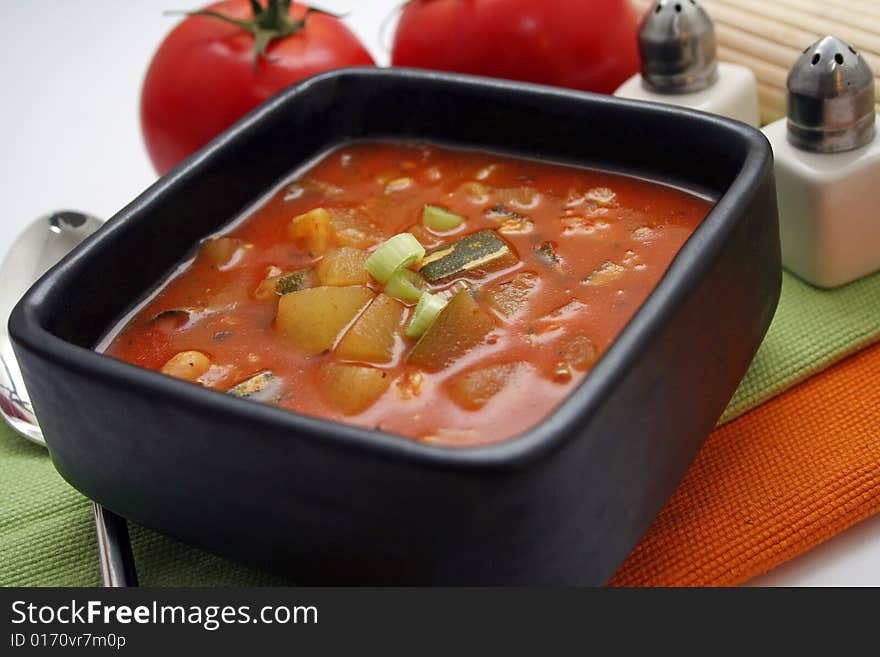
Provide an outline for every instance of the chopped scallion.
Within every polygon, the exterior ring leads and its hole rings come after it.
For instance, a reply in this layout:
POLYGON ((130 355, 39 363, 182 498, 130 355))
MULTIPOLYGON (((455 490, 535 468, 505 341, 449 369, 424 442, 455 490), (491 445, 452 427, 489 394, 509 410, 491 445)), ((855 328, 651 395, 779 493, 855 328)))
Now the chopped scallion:
POLYGON ((420 260, 425 254, 425 249, 411 233, 401 233, 391 238, 379 246, 377 250, 370 255, 365 264, 366 270, 379 282, 383 285, 387 283, 395 271, 408 266, 420 260))
POLYGON ((443 232, 453 230, 463 223, 464 217, 437 206, 425 205, 423 211, 422 221, 425 226, 430 229, 439 232, 443 232))
POLYGON ((386 284, 384 290, 387 295, 393 297, 406 303, 414 303, 418 301, 422 293, 428 285, 423 277, 414 271, 407 269, 398 269, 391 277, 386 284))
POLYGON ((412 317, 406 328, 405 332, 408 337, 419 337, 426 331, 448 302, 442 297, 438 295, 426 292, 421 295, 413 313, 412 317))

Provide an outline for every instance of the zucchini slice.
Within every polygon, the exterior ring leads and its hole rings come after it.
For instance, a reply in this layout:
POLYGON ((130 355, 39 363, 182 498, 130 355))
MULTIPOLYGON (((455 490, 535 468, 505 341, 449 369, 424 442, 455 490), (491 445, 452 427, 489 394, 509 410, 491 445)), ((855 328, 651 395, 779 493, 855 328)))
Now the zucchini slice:
POLYGON ((472 274, 481 275, 513 266, 517 263, 518 259, 510 245, 493 230, 483 230, 471 234, 431 252, 422 259, 420 273, 430 282, 436 282, 461 274, 472 274))
POLYGON ((242 398, 247 398, 265 402, 276 400, 280 391, 281 383, 279 378, 275 376, 273 372, 269 370, 265 370, 251 377, 227 390, 227 394, 242 398))

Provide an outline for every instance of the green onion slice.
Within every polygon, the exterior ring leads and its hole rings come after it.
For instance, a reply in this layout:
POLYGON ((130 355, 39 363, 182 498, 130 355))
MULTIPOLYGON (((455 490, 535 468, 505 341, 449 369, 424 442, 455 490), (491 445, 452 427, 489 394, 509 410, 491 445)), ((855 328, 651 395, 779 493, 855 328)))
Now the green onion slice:
POLYGON ((408 269, 400 269, 393 273, 391 277, 386 284, 384 290, 385 294, 407 303, 416 303, 420 298, 422 293, 427 287, 427 282, 420 274, 408 269))
POLYGON ((377 250, 370 255, 365 264, 366 270, 381 284, 386 284, 395 271, 408 266, 422 259, 425 254, 425 249, 411 233, 401 233, 391 238, 379 246, 377 250))
POLYGON ((438 295, 426 292, 421 295, 413 313, 412 317, 405 330, 407 337, 419 337, 424 333, 447 304, 447 300, 438 295))
POLYGON ((425 205, 423 210, 422 221, 425 226, 433 231, 442 232, 453 230, 459 226, 464 222, 464 217, 437 206, 425 205))

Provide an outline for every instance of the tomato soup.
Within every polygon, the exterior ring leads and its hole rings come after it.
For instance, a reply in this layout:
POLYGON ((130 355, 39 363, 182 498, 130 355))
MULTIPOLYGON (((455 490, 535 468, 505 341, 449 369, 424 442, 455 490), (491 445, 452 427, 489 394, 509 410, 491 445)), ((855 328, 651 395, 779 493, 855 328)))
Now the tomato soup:
POLYGON ((205 241, 189 261, 110 336, 105 352, 111 356, 213 389, 317 417, 373 428, 436 444, 464 446, 500 441, 530 429, 551 412, 582 380, 650 293, 676 254, 712 206, 708 200, 673 187, 612 173, 426 144, 364 142, 338 148, 283 185, 262 204, 224 232, 205 241))

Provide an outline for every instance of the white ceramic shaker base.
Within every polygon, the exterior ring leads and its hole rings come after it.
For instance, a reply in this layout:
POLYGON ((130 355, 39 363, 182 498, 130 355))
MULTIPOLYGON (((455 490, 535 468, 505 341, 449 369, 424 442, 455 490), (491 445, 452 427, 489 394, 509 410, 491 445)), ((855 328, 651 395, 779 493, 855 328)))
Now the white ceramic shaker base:
POLYGON ((782 119, 766 126, 763 131, 773 146, 780 222, 783 265, 802 279, 819 287, 830 288, 850 282, 880 269, 880 118, 876 118, 877 135, 871 143, 854 150, 838 153, 817 153, 797 149, 788 142, 786 120, 782 119))
POLYGON ((678 94, 661 94, 649 91, 643 87, 641 74, 637 74, 626 81, 615 91, 614 95, 622 98, 665 103, 694 109, 716 114, 744 122, 758 128, 760 123, 756 77, 747 67, 722 62, 718 62, 718 78, 715 83, 706 89, 694 92, 678 94))

